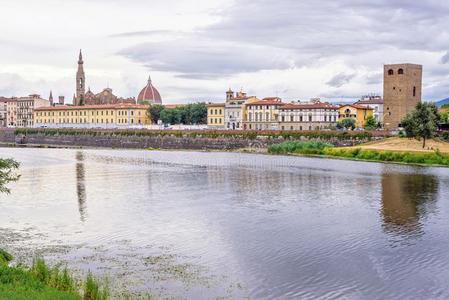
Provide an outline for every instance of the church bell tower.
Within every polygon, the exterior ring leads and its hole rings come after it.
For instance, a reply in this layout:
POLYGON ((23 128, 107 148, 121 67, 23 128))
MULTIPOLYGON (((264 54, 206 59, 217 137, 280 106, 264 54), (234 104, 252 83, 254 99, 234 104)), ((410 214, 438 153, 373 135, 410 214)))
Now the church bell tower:
POLYGON ((76 100, 74 104, 78 106, 86 105, 85 104, 85 75, 83 65, 82 53, 80 49, 78 64, 78 70, 76 76, 76 100))

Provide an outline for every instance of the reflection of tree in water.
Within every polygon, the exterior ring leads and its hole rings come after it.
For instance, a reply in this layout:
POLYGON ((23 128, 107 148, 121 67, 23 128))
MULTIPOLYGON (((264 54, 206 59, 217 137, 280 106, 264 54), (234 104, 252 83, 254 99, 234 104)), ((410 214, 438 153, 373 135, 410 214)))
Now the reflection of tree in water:
POLYGON ((76 167, 77 191, 77 195, 79 208, 80 218, 83 222, 86 220, 87 214, 86 200, 85 175, 84 156, 83 152, 80 151, 76 153, 76 158, 77 162, 76 167))
POLYGON ((421 235, 422 225, 419 221, 429 213, 433 211, 437 196, 438 188, 438 179, 434 175, 418 174, 411 174, 387 173, 382 176, 382 213, 384 224, 384 229, 388 232, 403 234, 409 236, 421 235))

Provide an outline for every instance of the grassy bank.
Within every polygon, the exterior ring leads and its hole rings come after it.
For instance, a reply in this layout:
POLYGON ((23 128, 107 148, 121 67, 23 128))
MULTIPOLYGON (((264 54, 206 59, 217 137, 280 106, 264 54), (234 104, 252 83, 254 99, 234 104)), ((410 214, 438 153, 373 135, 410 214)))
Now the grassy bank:
POLYGON ((328 157, 333 157, 358 160, 372 161, 389 162, 425 165, 437 165, 449 167, 449 155, 440 153, 439 151, 418 153, 414 152, 401 152, 395 151, 373 150, 358 148, 336 148, 332 145, 319 142, 300 142, 288 141, 282 143, 273 145, 269 147, 268 152, 272 154, 291 154, 314 155, 320 155, 328 157))
POLYGON ((99 285, 90 272, 83 283, 77 282, 69 273, 67 268, 62 269, 48 266, 43 259, 39 258, 34 259, 30 268, 22 265, 14 266, 8 266, 13 257, 8 253, 0 249, 0 299, 17 300, 26 300, 30 299, 43 300, 55 300, 59 299, 76 300, 104 300, 108 299, 108 292, 104 289, 100 289, 99 285))

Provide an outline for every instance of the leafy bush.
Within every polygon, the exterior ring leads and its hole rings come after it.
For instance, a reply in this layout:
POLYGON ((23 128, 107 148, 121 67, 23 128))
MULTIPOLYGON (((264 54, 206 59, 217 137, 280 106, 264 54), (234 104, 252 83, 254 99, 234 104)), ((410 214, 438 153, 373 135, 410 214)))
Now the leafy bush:
POLYGON ((443 154, 438 150, 432 153, 423 153, 401 152, 389 151, 367 150, 359 148, 350 149, 340 148, 334 148, 332 145, 320 142, 289 142, 291 141, 273 145, 269 147, 268 152, 274 154, 310 154, 361 160, 393 162, 415 164, 423 164, 449 166, 449 154, 443 154))
POLYGON ((299 141, 288 141, 279 144, 275 144, 270 146, 268 150, 269 153, 282 154, 294 153, 303 154, 322 154, 323 149, 334 146, 331 144, 315 141, 307 141, 303 142, 299 141))

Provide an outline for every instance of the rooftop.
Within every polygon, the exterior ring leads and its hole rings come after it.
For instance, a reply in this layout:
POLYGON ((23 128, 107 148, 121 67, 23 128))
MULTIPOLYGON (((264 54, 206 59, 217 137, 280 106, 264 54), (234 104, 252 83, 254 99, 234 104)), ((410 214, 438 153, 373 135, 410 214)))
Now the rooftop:
POLYGON ((147 109, 148 107, 149 106, 145 105, 120 103, 118 104, 113 104, 95 105, 73 106, 69 105, 47 106, 36 108, 35 111, 48 111, 69 110, 78 110, 99 109, 147 109))

